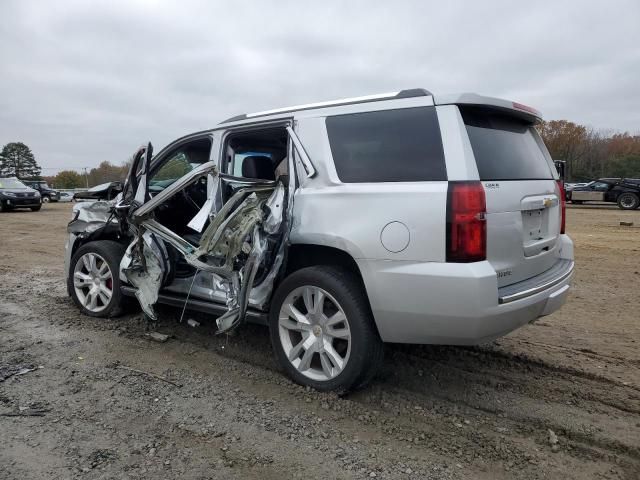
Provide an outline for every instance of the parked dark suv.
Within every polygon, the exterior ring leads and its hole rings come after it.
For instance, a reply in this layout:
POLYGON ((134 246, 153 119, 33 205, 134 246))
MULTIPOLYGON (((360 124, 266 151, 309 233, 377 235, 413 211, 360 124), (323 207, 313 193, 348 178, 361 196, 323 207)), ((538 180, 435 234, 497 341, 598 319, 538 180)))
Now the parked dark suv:
POLYGON ((40 192, 42 203, 56 202, 60 200, 60 193, 48 186, 47 182, 43 181, 23 181, 24 184, 40 192))
POLYGON ((41 194, 36 190, 27 186, 16 178, 0 178, 0 211, 4 212, 18 208, 29 208, 33 211, 37 211, 41 209, 41 194))

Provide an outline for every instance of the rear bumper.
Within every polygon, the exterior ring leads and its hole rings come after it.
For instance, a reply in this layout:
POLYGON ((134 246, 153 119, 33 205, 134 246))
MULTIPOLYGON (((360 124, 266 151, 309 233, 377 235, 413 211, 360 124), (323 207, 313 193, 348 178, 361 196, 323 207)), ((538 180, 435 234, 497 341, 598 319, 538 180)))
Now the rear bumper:
POLYGON ((384 342, 471 345, 493 340, 544 315, 548 315, 560 308, 567 298, 573 271, 573 246, 569 237, 562 235, 562 257, 551 270, 519 284, 499 289, 495 271, 487 261, 467 264, 394 262, 384 261, 358 261, 361 270, 378 330, 384 342))
POLYGON ((574 265, 574 261, 569 259, 560 259, 554 266, 545 272, 530 279, 500 288, 498 292, 499 296, 499 304, 504 304, 523 299, 548 290, 557 285, 562 283, 573 275, 574 265))

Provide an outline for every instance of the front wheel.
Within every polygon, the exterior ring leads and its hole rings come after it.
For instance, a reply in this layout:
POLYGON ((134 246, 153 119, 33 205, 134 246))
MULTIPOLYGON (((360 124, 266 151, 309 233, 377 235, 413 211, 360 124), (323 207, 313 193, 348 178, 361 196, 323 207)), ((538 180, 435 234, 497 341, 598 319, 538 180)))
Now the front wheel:
POLYGON ((31 211, 40 211, 41 209, 41 205, 34 207, 30 207, 31 211))
POLYGON ((632 210, 637 208, 640 204, 640 199, 637 194, 631 193, 622 193, 618 198, 617 203, 620 208, 626 210, 632 210))
POLYGON ((276 357, 287 374, 297 383, 323 391, 333 390, 342 393, 363 386, 371 380, 381 365, 383 358, 383 346, 374 324, 362 283, 349 271, 333 266, 316 266, 302 269, 293 273, 280 284, 273 298, 270 314, 270 334, 276 357))
POLYGON ((43 196, 42 199, 42 203, 48 203, 52 200, 49 199, 51 198, 47 196, 43 196))
POLYGON ((125 247, 117 242, 105 240, 88 243, 80 247, 73 256, 71 261, 67 284, 67 288, 70 296, 83 313, 90 316, 106 318, 116 316, 122 313, 124 305, 124 299, 121 289, 121 283, 119 277, 119 265, 125 251, 125 247))

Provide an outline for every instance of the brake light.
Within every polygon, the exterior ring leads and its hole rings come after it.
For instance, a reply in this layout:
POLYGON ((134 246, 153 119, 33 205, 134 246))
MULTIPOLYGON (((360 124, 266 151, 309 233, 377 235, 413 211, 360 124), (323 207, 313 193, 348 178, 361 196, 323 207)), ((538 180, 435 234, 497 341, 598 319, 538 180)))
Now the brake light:
POLYGON ((486 260, 486 204, 484 188, 480 182, 449 182, 447 204, 447 245, 446 258, 447 262, 473 262, 486 260))
POLYGON ((542 117, 541 116, 540 112, 536 109, 532 107, 522 104, 516 102, 512 102, 513 108, 516 109, 528 112, 538 117, 542 117))
POLYGON ((557 180, 558 189, 559 191, 561 211, 560 233, 563 234, 565 233, 566 215, 566 199, 564 185, 562 180, 557 180))

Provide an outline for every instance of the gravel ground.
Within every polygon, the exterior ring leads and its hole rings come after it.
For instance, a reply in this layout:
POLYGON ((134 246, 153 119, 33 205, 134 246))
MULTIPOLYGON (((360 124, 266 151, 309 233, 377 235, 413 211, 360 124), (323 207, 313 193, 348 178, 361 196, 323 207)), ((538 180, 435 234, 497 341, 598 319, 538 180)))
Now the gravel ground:
POLYGON ((640 333, 638 291, 640 272, 640 211, 623 212, 615 208, 569 208, 567 228, 575 241, 578 273, 570 299, 564 309, 491 344, 469 348, 388 345, 384 369, 371 387, 343 398, 295 386, 280 373, 272 357, 266 328, 249 325, 233 336, 215 336, 212 319, 189 313, 202 324, 194 328, 178 321, 180 311, 162 307, 160 324, 149 326, 138 313, 107 321, 81 316, 66 295, 62 267, 62 249, 71 205, 49 204, 40 212, 13 212, 0 216, 0 479, 211 478, 336 478, 531 479, 640 478, 640 333), (150 330, 171 335, 165 344, 150 340, 150 330), (620 227, 620 220, 635 222, 633 227, 620 227))

